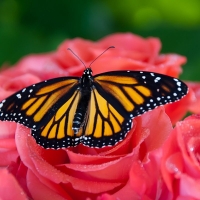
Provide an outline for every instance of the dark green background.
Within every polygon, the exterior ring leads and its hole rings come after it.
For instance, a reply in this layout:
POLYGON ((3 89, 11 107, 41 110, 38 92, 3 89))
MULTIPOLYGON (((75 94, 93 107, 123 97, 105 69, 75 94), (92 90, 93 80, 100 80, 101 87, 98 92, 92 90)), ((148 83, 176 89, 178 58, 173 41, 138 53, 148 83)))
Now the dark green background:
POLYGON ((200 0, 142 0, 103 0, 99 1, 83 0, 75 0, 71 1, 67 0, 50 1, 44 0, 0 0, 0 65, 7 64, 13 64, 22 57, 30 53, 37 53, 55 50, 60 43, 67 38, 82 37, 87 39, 96 40, 109 34, 117 32, 132 32, 140 35, 144 37, 154 36, 160 38, 162 42, 162 53, 168 53, 173 52, 187 56, 188 61, 184 68, 184 72, 181 77, 188 80, 200 80, 200 0))

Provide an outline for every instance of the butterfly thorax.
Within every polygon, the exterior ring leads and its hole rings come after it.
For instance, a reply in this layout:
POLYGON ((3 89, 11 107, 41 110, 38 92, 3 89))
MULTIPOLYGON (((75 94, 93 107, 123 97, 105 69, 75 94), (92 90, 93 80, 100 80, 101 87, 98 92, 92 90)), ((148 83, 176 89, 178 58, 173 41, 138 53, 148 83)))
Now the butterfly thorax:
POLYGON ((80 88, 79 88, 81 96, 80 97, 76 110, 73 121, 72 129, 73 129, 75 134, 77 134, 79 131, 84 125, 87 118, 87 114, 88 106, 90 100, 90 96, 92 88, 93 82, 92 74, 92 70, 89 68, 87 68, 84 72, 81 78, 80 79, 79 84, 80 82, 80 88))

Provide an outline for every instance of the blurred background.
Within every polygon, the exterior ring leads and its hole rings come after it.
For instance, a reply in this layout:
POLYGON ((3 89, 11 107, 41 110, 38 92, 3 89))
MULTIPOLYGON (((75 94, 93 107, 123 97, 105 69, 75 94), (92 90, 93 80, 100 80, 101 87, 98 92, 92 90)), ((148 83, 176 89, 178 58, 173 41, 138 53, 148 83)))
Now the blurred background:
POLYGON ((162 53, 170 53, 174 52, 179 54, 184 55, 188 58, 188 62, 184 67, 184 72, 180 77, 186 80, 191 80, 200 81, 200 0, 150 0, 105 0, 97 1, 83 0, 85 1, 77 0, 70 1, 64 0, 55 1, 39 0, 0 0, 0 66, 4 64, 13 64, 22 57, 30 53, 40 53, 55 50, 62 41, 68 38, 81 37, 92 40, 97 40, 109 34, 117 32, 131 32, 146 37, 152 36, 161 38, 162 44, 162 53))

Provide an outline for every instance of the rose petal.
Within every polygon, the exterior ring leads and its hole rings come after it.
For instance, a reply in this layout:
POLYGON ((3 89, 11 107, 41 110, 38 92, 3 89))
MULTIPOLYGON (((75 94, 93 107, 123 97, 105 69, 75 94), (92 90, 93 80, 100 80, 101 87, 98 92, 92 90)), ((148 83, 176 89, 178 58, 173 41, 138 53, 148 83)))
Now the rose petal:
POLYGON ((10 173, 5 169, 0 169, 0 177, 1 181, 0 192, 0 197, 3 199, 17 199, 24 200, 28 199, 26 195, 20 186, 17 181, 11 173, 10 173))
POLYGON ((109 44, 113 44, 117 47, 116 48, 122 49, 126 49, 126 51, 139 52, 143 54, 147 54, 150 59, 151 57, 151 62, 150 60, 148 61, 147 59, 147 62, 151 63, 158 54, 160 50, 161 46, 160 40, 156 38, 151 38, 145 39, 139 36, 128 33, 123 34, 117 33, 119 34, 114 34, 110 36, 108 36, 100 40, 100 45, 105 46, 103 47, 107 48, 109 44))
POLYGON ((46 186, 42 183, 39 181, 38 177, 35 176, 34 173, 29 170, 28 169, 27 178, 28 188, 30 192, 33 199, 46 199, 63 200, 72 200, 72 198, 64 191, 59 191, 59 193, 53 190, 53 189, 46 186))
POLYGON ((200 180, 199 178, 197 179, 192 178, 189 176, 185 174, 182 174, 180 180, 180 192, 179 190, 180 196, 184 196, 189 198, 187 199, 192 198, 199 199, 200 195, 200 180))
POLYGON ((142 144, 140 149, 141 159, 146 156, 144 153, 145 151, 147 155, 147 153, 160 147, 169 135, 172 130, 172 125, 170 121, 163 108, 161 107, 149 112, 148 112, 141 116, 142 120, 142 127, 148 129, 149 133, 149 137, 146 138, 142 144), (155 125, 156 123, 156 127, 155 125))
POLYGON ((111 200, 116 199, 125 200, 140 199, 139 195, 134 192, 131 187, 129 182, 127 182, 124 187, 123 187, 118 191, 115 193, 111 195, 107 194, 104 194, 97 199, 99 200, 111 200))
POLYGON ((200 83, 196 82, 197 83, 193 82, 187 82, 187 84, 194 94, 193 93, 194 97, 192 98, 194 98, 192 102, 191 102, 189 106, 189 110, 194 113, 200 113, 200 105, 199 107, 200 103, 200 83))
POLYGON ((16 161, 19 155, 17 151, 15 150, 7 150, 3 152, 0 148, 0 165, 1 167, 5 167, 9 165, 11 162, 16 161))
POLYGON ((192 161, 194 164, 195 165, 198 167, 199 167, 200 161, 200 137, 193 137, 189 139, 187 146, 189 155, 192 160, 192 161))
POLYGON ((189 109, 190 104, 193 102, 193 98, 194 98, 193 94, 190 90, 189 93, 179 101, 175 102, 171 104, 165 105, 166 112, 170 118, 172 122, 172 124, 175 124, 179 119, 183 118, 185 114, 186 114, 189 109))
POLYGON ((67 174, 73 175, 75 177, 85 177, 86 181, 89 176, 88 180, 101 181, 107 181, 118 180, 119 182, 123 182, 128 178, 129 170, 131 166, 133 161, 137 159, 137 153, 136 155, 134 151, 133 152, 121 158, 101 164, 97 165, 97 164, 88 165, 70 164, 65 164, 65 165, 58 168, 59 169, 67 174), (68 172, 70 168, 70 173, 68 173, 68 172), (122 171, 119 174, 118 171, 122 171))

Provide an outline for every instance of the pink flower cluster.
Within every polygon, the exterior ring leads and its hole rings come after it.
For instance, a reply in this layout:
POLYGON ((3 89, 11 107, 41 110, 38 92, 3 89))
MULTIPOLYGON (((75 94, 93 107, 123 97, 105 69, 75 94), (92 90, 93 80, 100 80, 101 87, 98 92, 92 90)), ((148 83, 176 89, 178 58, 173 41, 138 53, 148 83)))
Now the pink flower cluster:
MULTIPOLYGON (((125 140, 113 147, 98 149, 81 146, 58 150, 44 149, 36 144, 35 140, 30 135, 30 130, 21 125, 11 122, 0 122, 0 199, 52 199, 57 200, 66 199, 71 200, 75 199, 84 200, 112 200, 116 199, 125 200, 141 199, 145 200, 156 199, 180 199, 200 199, 200 114, 200 83, 185 82, 189 85, 189 94, 178 102, 161 107, 134 119, 134 125, 125 140), (197 114, 188 117, 182 121, 178 121, 189 111, 197 114)), ((95 74, 107 71, 118 70, 139 70, 156 72, 176 77, 182 72, 181 66, 186 62, 186 57, 174 54, 160 54, 161 44, 158 38, 149 38, 145 39, 127 32, 126 34, 114 34, 106 37, 96 42, 85 40, 79 38, 63 42, 55 52, 38 55, 29 55, 18 62, 15 66, 1 70, 0 75, 0 101, 23 87, 48 79, 60 76, 81 76, 85 67, 66 49, 71 48, 84 62, 87 66, 101 53, 109 46, 113 45, 117 48, 108 51, 92 64, 92 69, 95 74)))

